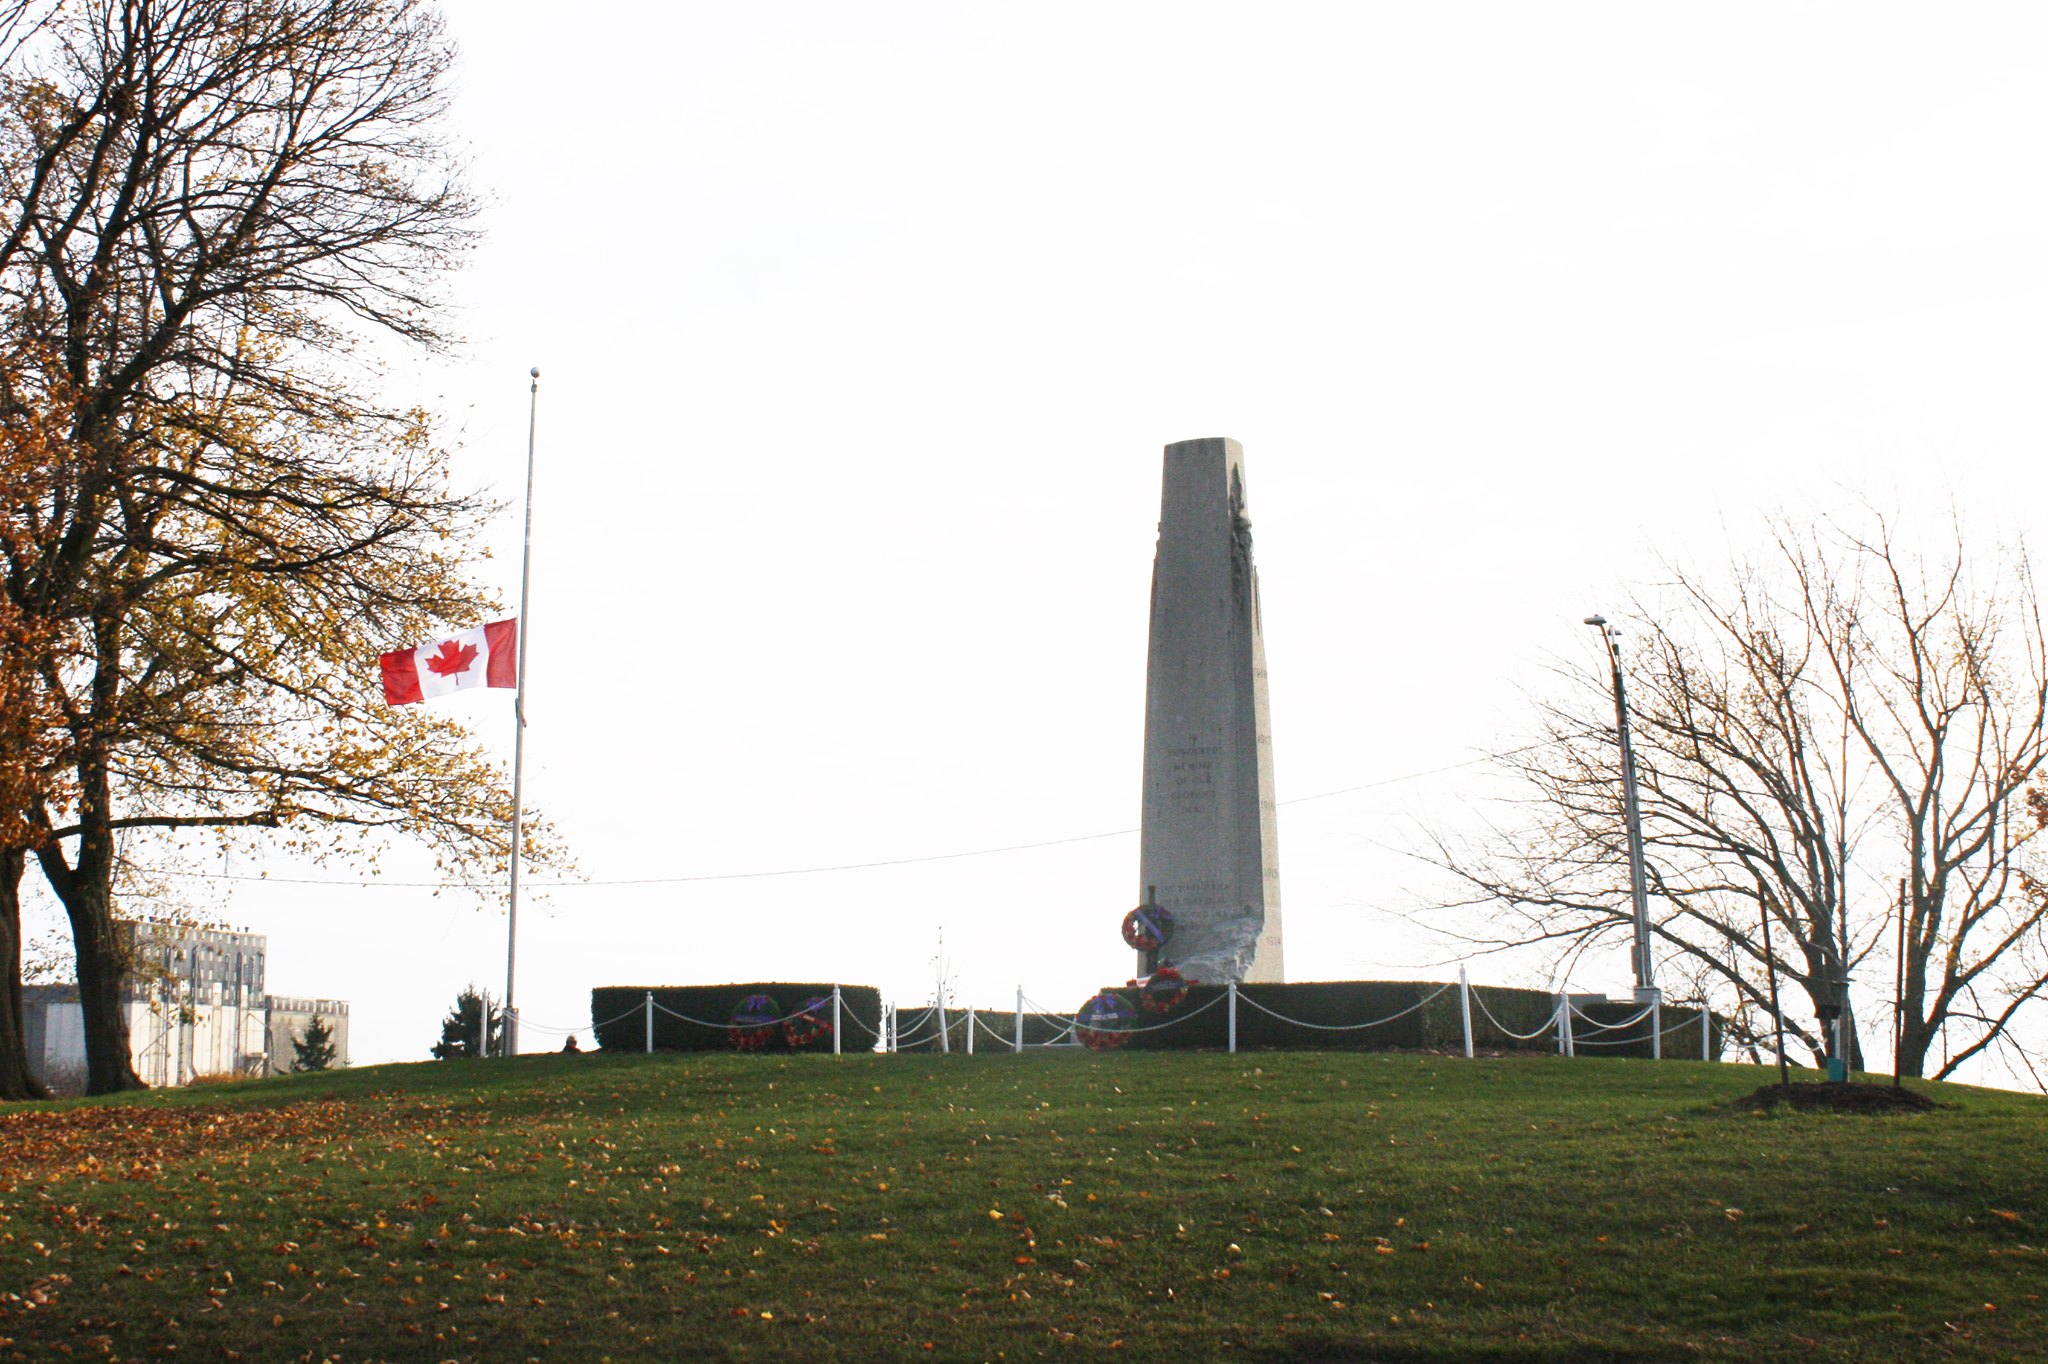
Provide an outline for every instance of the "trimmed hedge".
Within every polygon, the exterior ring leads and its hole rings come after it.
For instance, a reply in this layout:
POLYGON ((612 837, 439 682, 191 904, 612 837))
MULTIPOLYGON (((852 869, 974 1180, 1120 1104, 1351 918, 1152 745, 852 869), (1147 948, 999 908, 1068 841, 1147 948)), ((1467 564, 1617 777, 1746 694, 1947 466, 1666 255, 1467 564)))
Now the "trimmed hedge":
MULTIPOLYGON (((1426 982, 1346 981, 1238 986, 1237 1049, 1462 1050, 1463 1034, 1457 986, 1426 982)), ((1556 1051, 1557 1035, 1551 1021, 1557 997, 1544 991, 1486 986, 1471 986, 1474 1048, 1486 1051, 1556 1051)), ((1222 1049, 1228 1046, 1229 1028, 1225 986, 1197 984, 1177 1008, 1166 1015, 1144 1014, 1125 1046, 1137 1050, 1222 1049)), ((1583 1055, 1651 1056, 1650 1019, 1615 1027, 1640 1010, 1634 1003, 1581 996, 1573 1000, 1583 1017, 1574 1021, 1575 1050, 1583 1055)), ((1698 1009, 1666 1004, 1661 1011, 1666 1055, 1675 1058, 1698 1056, 1698 1009)), ((1712 1042, 1717 1056, 1721 1038, 1717 1018, 1712 1042)), ((1111 987, 1136 1000, 1134 987, 1111 987)))
MULTIPOLYGON (((1439 987, 1429 983, 1353 981, 1242 985, 1238 986, 1237 1041, 1238 1049, 1290 1049, 1395 1050, 1462 1045, 1455 988, 1423 1004, 1439 987), (1354 1026, 1379 1019, 1373 1027, 1354 1026)), ((1132 1050, 1224 1049, 1229 1043, 1229 1017, 1225 986, 1196 984, 1177 1008, 1165 1015, 1141 1014, 1143 1021, 1125 1045, 1132 1050)), ((1136 994, 1127 987, 1118 993, 1136 994)))
MULTIPOLYGON (((1428 982, 1345 981, 1240 985, 1236 1040, 1239 1050, 1462 1050, 1458 987, 1428 982)), ((814 996, 830 997, 832 984, 760 982, 710 986, 598 987, 591 992, 597 1042, 602 1050, 636 1052, 645 1049, 645 1000, 650 988, 656 1001, 654 1044, 659 1051, 732 1051, 726 1020, 748 994, 767 993, 786 1015, 814 996)), ((1480 1051, 1556 1051, 1555 995, 1538 990, 1472 985, 1473 1044, 1480 1051)), ((1125 1046, 1135 1050, 1225 1049, 1229 1042, 1224 986, 1196 984, 1178 1007, 1166 1015, 1144 1013, 1125 1046)), ((1579 1056, 1652 1056, 1649 1018, 1624 1025, 1641 1007, 1629 1001, 1575 996, 1574 1049, 1579 1056)), ((844 1051, 866 1051, 875 1047, 883 1010, 876 987, 841 985, 844 1051)), ((1668 1004, 1661 1009, 1665 1056, 1680 1060, 1699 1056, 1699 1009, 1668 1004)), ((925 1009, 904 1009, 898 1043, 901 1053, 939 1052, 938 1020, 925 1009)), ((1015 1011, 977 1009, 976 1052, 1005 1052, 1015 1031, 1015 1011)), ((1035 1012, 1024 1014, 1026 1046, 1042 1046, 1062 1038, 1069 1016, 1035 1012)), ((969 1010, 948 1009, 946 1022, 950 1051, 965 1052, 969 1010)), ((1723 1020, 1712 1018, 1711 1056, 1721 1054, 1723 1020)), ((792 1051, 778 1028, 763 1050, 792 1051)), ((829 1035, 799 1049, 830 1052, 829 1035)), ((1136 1002, 1135 986, 1109 987, 1136 1002)))
MULTIPOLYGON (((663 1051, 732 1051, 726 1024, 742 999, 756 993, 772 996, 783 1014, 795 1013, 810 997, 831 997, 833 983, 756 982, 720 985, 594 987, 591 993, 593 1026, 599 1047, 606 1051, 641 1052, 646 1046, 646 1000, 650 992, 655 1000, 653 1045, 663 1051)), ((843 1051, 862 1051, 874 1048, 882 1012, 880 994, 876 987, 840 984, 843 1051)), ((779 1027, 762 1050, 831 1052, 829 1034, 801 1048, 790 1048, 779 1027)))

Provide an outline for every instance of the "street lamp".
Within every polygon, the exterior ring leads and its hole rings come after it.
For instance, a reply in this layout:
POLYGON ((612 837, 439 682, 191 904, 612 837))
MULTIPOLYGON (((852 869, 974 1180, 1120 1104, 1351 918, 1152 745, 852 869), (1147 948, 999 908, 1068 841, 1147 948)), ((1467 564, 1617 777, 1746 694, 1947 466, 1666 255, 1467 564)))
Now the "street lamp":
POLYGON ((1633 964, 1636 1002, 1649 1003, 1659 999, 1653 972, 1637 784, 1619 644, 1620 629, 1610 627, 1605 617, 1597 614, 1585 618, 1584 623, 1600 629, 1609 654, 1624 782, 1624 808, 1628 850, 1634 934, 1633 964))

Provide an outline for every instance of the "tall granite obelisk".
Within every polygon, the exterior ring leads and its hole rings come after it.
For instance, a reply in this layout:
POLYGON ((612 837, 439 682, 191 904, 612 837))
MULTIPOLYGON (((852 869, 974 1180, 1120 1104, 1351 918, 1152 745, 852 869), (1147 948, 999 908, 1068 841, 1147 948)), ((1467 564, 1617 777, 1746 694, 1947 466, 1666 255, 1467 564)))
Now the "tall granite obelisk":
POLYGON ((1172 936, 1158 952, 1141 954, 1140 972, 1170 963, 1197 982, 1277 982, 1284 979, 1271 740, 1257 578, 1253 564, 1241 445, 1232 439, 1211 438, 1174 443, 1165 448, 1162 505, 1153 581, 1148 669, 1140 884, 1142 891, 1175 916, 1172 936))

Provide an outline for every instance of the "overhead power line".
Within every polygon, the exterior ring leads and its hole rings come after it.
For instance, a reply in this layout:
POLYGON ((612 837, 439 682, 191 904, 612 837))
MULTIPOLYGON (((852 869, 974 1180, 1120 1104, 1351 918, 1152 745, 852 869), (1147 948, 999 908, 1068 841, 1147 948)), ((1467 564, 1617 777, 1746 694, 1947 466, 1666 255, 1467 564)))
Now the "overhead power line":
MULTIPOLYGON (((801 876, 885 868, 1000 855, 1126 836, 1140 832, 1134 827, 1039 841, 883 860, 740 872, 629 878, 596 878, 577 880, 527 880, 528 886, 567 889, 685 884, 801 876)), ((403 881, 378 878, 335 879, 222 873, 149 868, 149 874, 218 881, 355 888, 463 889, 493 893, 499 886, 455 881, 403 881)), ((1419 771, 1279 801, 1278 805, 1293 806, 1408 782, 1521 754, 1549 744, 1545 741, 1419 771)))

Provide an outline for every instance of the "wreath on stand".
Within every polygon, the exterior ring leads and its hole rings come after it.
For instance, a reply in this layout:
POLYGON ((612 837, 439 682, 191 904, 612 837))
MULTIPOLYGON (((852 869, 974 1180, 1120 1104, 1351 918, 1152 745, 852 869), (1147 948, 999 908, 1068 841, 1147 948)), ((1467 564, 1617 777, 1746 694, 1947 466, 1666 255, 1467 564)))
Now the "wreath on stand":
POLYGON ((1104 992, 1091 997, 1077 1013, 1075 1023, 1076 1038, 1089 1050, 1099 1052, 1113 1050, 1122 1046, 1129 1040, 1126 1031, 1136 1019, 1130 1002, 1114 992, 1104 992))
POLYGON ((833 1029, 830 1012, 831 998, 819 996, 807 1000, 798 1012, 782 1022, 783 1037, 791 1049, 799 1049, 831 1039, 833 1029))
POLYGON ((1146 981, 1139 991, 1139 1003, 1147 1012, 1166 1013, 1180 1005, 1186 997, 1190 983, 1177 968, 1169 965, 1160 967, 1146 981))
POLYGON ((1174 918, 1170 911, 1156 904, 1145 903, 1127 913, 1122 924, 1122 936, 1127 945, 1138 951, 1156 951, 1171 937, 1174 925, 1174 918))
POLYGON ((741 1051, 762 1050, 776 1036, 780 1019, 780 1008, 773 998, 762 992, 745 996, 730 1015, 728 1029, 728 1040, 734 1048, 741 1051))

